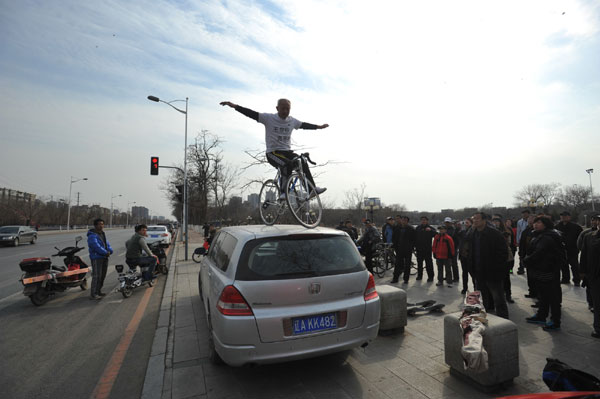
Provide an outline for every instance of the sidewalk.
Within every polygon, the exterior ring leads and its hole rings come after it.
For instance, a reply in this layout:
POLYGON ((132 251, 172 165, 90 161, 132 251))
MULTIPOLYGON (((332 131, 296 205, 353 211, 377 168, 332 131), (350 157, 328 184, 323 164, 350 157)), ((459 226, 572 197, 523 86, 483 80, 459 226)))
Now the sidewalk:
MULTIPOLYGON (((184 244, 177 242, 162 301, 159 318, 142 394, 143 399, 232 398, 387 398, 490 398, 508 395, 548 391, 541 377, 546 357, 558 358, 572 366, 600 377, 600 341, 591 337, 592 314, 587 308, 584 289, 563 284, 563 309, 562 331, 550 333, 542 330, 539 326, 526 323, 523 319, 536 312, 530 306, 532 301, 523 297, 527 286, 525 277, 515 274, 511 278, 514 304, 509 304, 510 319, 518 325, 520 374, 506 390, 491 394, 483 393, 450 375, 448 366, 444 363, 443 340, 443 313, 410 317, 404 333, 388 336, 379 336, 365 349, 358 348, 348 352, 279 365, 238 368, 212 365, 208 359, 207 332, 204 311, 198 293, 198 279, 199 265, 191 260, 191 253, 203 242, 202 235, 190 230, 189 261, 184 261, 184 244)), ((459 312, 461 283, 452 288, 436 286, 423 280, 417 282, 412 275, 408 286, 400 284, 395 285, 406 290, 410 303, 425 299, 433 299, 446 304, 445 313, 459 312)), ((376 280, 378 285, 390 283, 391 275, 389 271, 385 277, 376 280)))

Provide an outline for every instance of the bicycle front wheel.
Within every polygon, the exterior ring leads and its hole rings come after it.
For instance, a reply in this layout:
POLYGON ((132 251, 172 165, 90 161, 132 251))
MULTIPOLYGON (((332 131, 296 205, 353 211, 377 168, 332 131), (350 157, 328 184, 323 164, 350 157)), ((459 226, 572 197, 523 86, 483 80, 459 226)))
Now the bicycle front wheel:
POLYGON ((386 263, 385 256, 383 253, 379 253, 378 255, 373 258, 372 262, 373 272, 376 276, 380 278, 384 277, 386 270, 386 263))
POLYGON ((299 223, 308 228, 313 228, 318 226, 321 220, 322 214, 322 205, 319 196, 316 192, 315 187, 312 183, 306 180, 296 171, 289 176, 286 186, 286 201, 294 217, 299 223))
POLYGON ((277 182, 271 179, 264 182, 259 195, 259 210, 262 221, 267 225, 273 225, 277 220, 282 211, 284 204, 279 201, 280 191, 277 182))

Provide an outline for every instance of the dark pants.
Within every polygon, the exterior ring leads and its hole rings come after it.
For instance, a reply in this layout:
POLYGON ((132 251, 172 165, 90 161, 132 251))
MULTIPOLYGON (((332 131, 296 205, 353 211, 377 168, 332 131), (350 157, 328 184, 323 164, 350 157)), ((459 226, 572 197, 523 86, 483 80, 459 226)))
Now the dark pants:
POLYGON ((514 265, 514 259, 513 261, 509 261, 507 264, 507 269, 508 269, 503 282, 506 298, 512 298, 511 283, 509 270, 513 269, 511 265, 514 265))
POLYGON ((417 277, 422 279, 423 273, 423 262, 425 262, 425 266, 427 274, 428 280, 433 280, 434 276, 434 270, 433 265, 432 254, 431 250, 427 251, 417 250, 417 277))
POLYGON ((412 253, 403 253, 397 250, 396 251, 396 264, 395 264, 393 277, 396 281, 402 273, 403 275, 403 280, 408 283, 410 275, 412 253))
POLYGON ((505 296, 503 280, 487 280, 477 279, 477 289, 481 290, 483 299, 484 307, 489 310, 495 308, 497 316, 508 319, 508 307, 505 296))
POLYGON ((452 259, 436 259, 438 278, 438 283, 443 283, 444 279, 444 273, 446 276, 446 281, 449 285, 453 283, 452 276, 452 259))
POLYGON ((459 280, 459 272, 457 254, 455 254, 451 259, 452 279, 454 282, 458 282, 459 280))
POLYGON ((560 280, 557 279, 552 281, 546 282, 537 281, 535 282, 538 293, 539 302, 539 306, 537 314, 538 318, 546 319, 550 311, 552 321, 559 327, 561 323, 561 307, 562 293, 560 285, 560 280))
POLYGON ((573 282, 577 284, 580 283, 579 267, 578 258, 578 254, 577 253, 573 254, 569 254, 567 258, 567 264, 563 265, 561 269, 562 275, 562 282, 570 282, 569 264, 570 265, 573 278, 573 282))
POLYGON ((600 333, 600 277, 596 278, 587 278, 588 283, 591 290, 591 294, 593 305, 594 310, 593 325, 595 332, 600 333))
POLYGON ((463 260, 462 256, 460 260, 462 272, 462 284, 463 290, 469 291, 468 290, 468 285, 469 273, 468 268, 469 270, 469 265, 467 260, 463 260))
POLYGON ((373 259, 374 252, 372 251, 364 251, 365 259, 365 265, 366 267, 369 272, 373 273, 372 259, 373 259))
POLYGON ((535 280, 532 278, 530 273, 528 269, 527 272, 527 280, 528 288, 529 292, 527 293, 532 297, 537 299, 538 293, 535 283, 535 280))
POLYGON ((100 294, 107 272, 108 262, 108 258, 104 258, 100 259, 91 259, 92 271, 92 279, 90 295, 92 296, 100 294))
POLYGON ((148 256, 147 257, 133 258, 127 258, 126 262, 131 269, 135 269, 136 266, 140 266, 142 270, 142 274, 143 280, 147 281, 153 279, 153 272, 156 265, 156 258, 148 256), (145 271, 144 268, 148 268, 145 271))
MULTIPOLYGON (((266 155, 269 164, 280 170, 281 176, 280 188, 281 192, 285 192, 285 185, 294 168, 295 164, 289 162, 298 155, 292 151, 277 150, 272 152, 268 152, 266 155)), ((302 165, 302 169, 308 181, 314 186, 315 186, 313 178, 307 163, 303 161, 302 165)))

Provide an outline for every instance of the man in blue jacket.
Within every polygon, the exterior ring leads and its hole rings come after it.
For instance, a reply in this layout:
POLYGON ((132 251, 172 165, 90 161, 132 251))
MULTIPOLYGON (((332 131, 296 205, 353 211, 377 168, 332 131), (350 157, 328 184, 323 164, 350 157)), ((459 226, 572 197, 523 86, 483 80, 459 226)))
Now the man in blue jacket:
POLYGON ((89 258, 90 256, 92 267, 92 280, 90 298, 95 300, 102 299, 106 294, 101 291, 106 276, 109 256, 114 252, 110 245, 103 230, 104 228, 104 221, 99 218, 94 220, 94 229, 90 229, 87 234, 88 240, 89 258))

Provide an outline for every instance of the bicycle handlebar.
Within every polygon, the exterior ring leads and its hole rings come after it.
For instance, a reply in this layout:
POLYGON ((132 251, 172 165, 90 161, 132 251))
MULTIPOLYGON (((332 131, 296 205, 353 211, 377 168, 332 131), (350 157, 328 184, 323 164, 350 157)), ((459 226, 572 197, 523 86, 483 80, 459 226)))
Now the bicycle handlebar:
POLYGON ((308 152, 305 153, 303 153, 299 156, 302 157, 304 157, 310 164, 315 165, 317 164, 311 160, 308 152))

